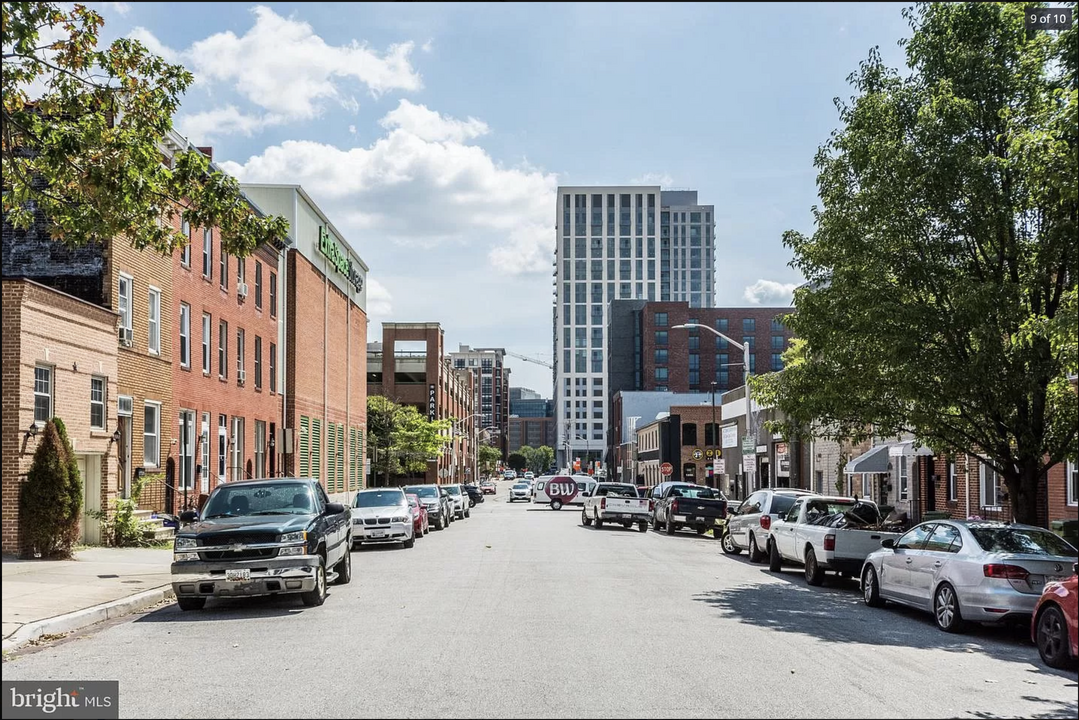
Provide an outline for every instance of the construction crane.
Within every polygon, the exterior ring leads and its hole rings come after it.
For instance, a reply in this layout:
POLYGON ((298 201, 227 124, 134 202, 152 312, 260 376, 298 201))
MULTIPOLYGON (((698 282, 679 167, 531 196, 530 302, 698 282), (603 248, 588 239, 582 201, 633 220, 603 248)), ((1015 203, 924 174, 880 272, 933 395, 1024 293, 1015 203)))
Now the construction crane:
POLYGON ((541 365, 553 370, 554 366, 552 362, 547 361, 506 350, 506 355, 537 364, 541 365))

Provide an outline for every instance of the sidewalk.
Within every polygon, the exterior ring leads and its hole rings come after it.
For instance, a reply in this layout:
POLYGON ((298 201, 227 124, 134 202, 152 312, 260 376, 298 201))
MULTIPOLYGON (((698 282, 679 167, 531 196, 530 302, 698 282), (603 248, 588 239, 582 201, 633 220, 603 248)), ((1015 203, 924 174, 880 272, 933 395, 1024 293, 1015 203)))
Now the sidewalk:
POLYGON ((93 547, 76 552, 74 560, 60 561, 23 560, 4 556, 2 563, 2 617, 3 651, 11 650, 43 635, 69 632, 106 619, 134 612, 171 597, 170 572, 172 550, 129 548, 105 548, 93 547))

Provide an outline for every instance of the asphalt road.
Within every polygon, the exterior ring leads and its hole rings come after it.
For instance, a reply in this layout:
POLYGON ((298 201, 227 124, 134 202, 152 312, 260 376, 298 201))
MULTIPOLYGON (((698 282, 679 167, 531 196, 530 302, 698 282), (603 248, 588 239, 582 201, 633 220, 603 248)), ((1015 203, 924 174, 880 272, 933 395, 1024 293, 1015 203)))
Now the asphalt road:
POLYGON ((417 541, 410 551, 398 546, 359 550, 353 557, 354 583, 332 590, 324 606, 306 610, 297 598, 211 601, 203 612, 181 613, 174 604, 95 628, 45 647, 23 651, 3 664, 4 680, 119 679, 121 717, 757 717, 924 717, 929 718, 1076 717, 1079 712, 1076 672, 1046 669, 1022 631, 979 627, 960 637, 939 632, 929 616, 891 606, 883 610, 864 607, 854 582, 831 581, 823 588, 809 588, 795 570, 776 576, 742 556, 726 557, 712 539, 581 526, 579 510, 504 503, 508 484, 500 483, 499 494, 473 509, 471 518, 417 541))

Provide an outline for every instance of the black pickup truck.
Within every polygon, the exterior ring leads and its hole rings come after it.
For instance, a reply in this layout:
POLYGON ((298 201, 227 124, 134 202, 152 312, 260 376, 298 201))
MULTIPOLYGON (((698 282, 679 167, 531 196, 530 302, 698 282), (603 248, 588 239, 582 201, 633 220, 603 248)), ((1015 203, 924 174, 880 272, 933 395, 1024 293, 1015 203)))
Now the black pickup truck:
POLYGON ((171 566, 172 585, 181 610, 202 609, 208 597, 236 597, 299 592, 305 606, 319 606, 325 601, 328 583, 347 584, 351 579, 351 508, 330 501, 319 481, 306 478, 276 478, 235 482, 219 485, 209 496, 200 514, 190 510, 180 515, 181 526, 174 541, 174 561, 171 566))
POLYGON ((693 527, 698 535, 703 535, 710 529, 716 529, 714 536, 718 539, 721 534, 718 530, 720 521, 727 517, 727 500, 715 489, 690 483, 676 482, 664 482, 654 487, 649 497, 652 501, 652 528, 657 531, 664 529, 669 536, 683 527, 693 527))

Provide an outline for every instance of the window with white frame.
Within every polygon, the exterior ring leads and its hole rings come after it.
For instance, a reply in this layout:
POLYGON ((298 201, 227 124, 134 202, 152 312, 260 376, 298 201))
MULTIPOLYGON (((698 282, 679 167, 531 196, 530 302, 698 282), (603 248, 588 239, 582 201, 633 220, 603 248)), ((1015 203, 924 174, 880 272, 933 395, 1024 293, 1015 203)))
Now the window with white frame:
POLYGON ((202 346, 202 370, 204 374, 210 374, 211 368, 212 316, 208 313, 204 313, 202 317, 202 336, 201 340, 202 346))
POLYGON ((237 283, 241 284, 246 282, 245 277, 245 264, 246 266, 245 258, 239 257, 237 259, 237 283))
POLYGON ((228 343, 228 323, 223 320, 219 322, 219 377, 224 379, 228 377, 227 373, 228 361, 227 355, 228 343))
POLYGON ((148 349, 150 353, 156 354, 160 354, 160 325, 161 293, 159 289, 150 286, 148 298, 148 349))
POLYGON ((227 429, 227 415, 220 413, 218 423, 218 481, 222 483, 226 481, 227 451, 228 442, 227 429))
POLYGON ((245 360, 244 356, 245 334, 244 329, 237 329, 236 340, 237 380, 242 384, 245 380, 244 364, 245 360))
POLYGON ((230 441, 230 481, 244 480, 244 475, 243 461, 244 457, 244 418, 233 416, 230 441))
POLYGON ((91 382, 90 413, 90 425, 92 429, 100 430, 104 430, 106 426, 106 419, 105 410, 107 399, 106 395, 107 391, 106 378, 99 376, 91 376, 91 382))
POLYGON ((207 278, 212 278, 212 253, 213 247, 212 230, 208 228, 204 230, 202 262, 202 275, 207 278))
POLYGON ((202 413, 201 418, 200 437, 199 441, 201 445, 200 450, 200 486, 204 492, 208 490, 208 480, 210 471, 209 462, 209 456, 210 438, 209 434, 210 424, 210 413, 202 413))
POLYGON ((190 306, 185 303, 181 303, 179 320, 180 330, 180 363, 181 367, 190 368, 190 306))
POLYGON ((899 465, 899 500, 909 500, 909 476, 906 456, 901 455, 898 459, 899 465))
POLYGON ((1075 462, 1069 460, 1066 464, 1066 492, 1067 494, 1066 501, 1068 505, 1079 505, 1079 473, 1077 473, 1077 466, 1075 462))
POLYGON ((254 289, 255 297, 255 307, 260 310, 263 308, 262 300, 262 263, 256 260, 255 263, 255 285, 254 289))
POLYGON ((277 383, 276 344, 270 342, 269 347, 269 391, 274 394, 277 390, 277 383))
POLYGON ((947 500, 953 502, 957 500, 957 477, 956 462, 954 458, 947 462, 947 500))
POLYGON ((121 273, 118 279, 118 297, 117 307, 120 318, 120 327, 130 332, 132 328, 132 299, 133 279, 131 276, 121 273))
POLYGON ((36 365, 35 369, 34 382, 34 421, 36 425, 43 426, 53 417, 53 370, 52 366, 36 365))
POLYGON ((864 499, 871 499, 872 493, 872 478, 870 474, 866 473, 861 473, 861 497, 864 499))
POLYGON ((226 290, 228 289, 228 274, 229 258, 222 248, 220 254, 219 265, 220 285, 221 289, 226 290))
POLYGON ((161 403, 152 401, 145 401, 144 406, 144 465, 148 467, 158 467, 160 463, 160 423, 161 403))
POLYGON ((980 506, 990 508, 1001 508, 1004 502, 1003 496, 1004 492, 1004 487, 999 474, 995 469, 987 466, 984 462, 980 464, 980 506))
POLYGON ((181 231, 186 241, 181 251, 180 257, 181 263, 185 268, 190 266, 190 223, 185 218, 182 223, 181 231))

